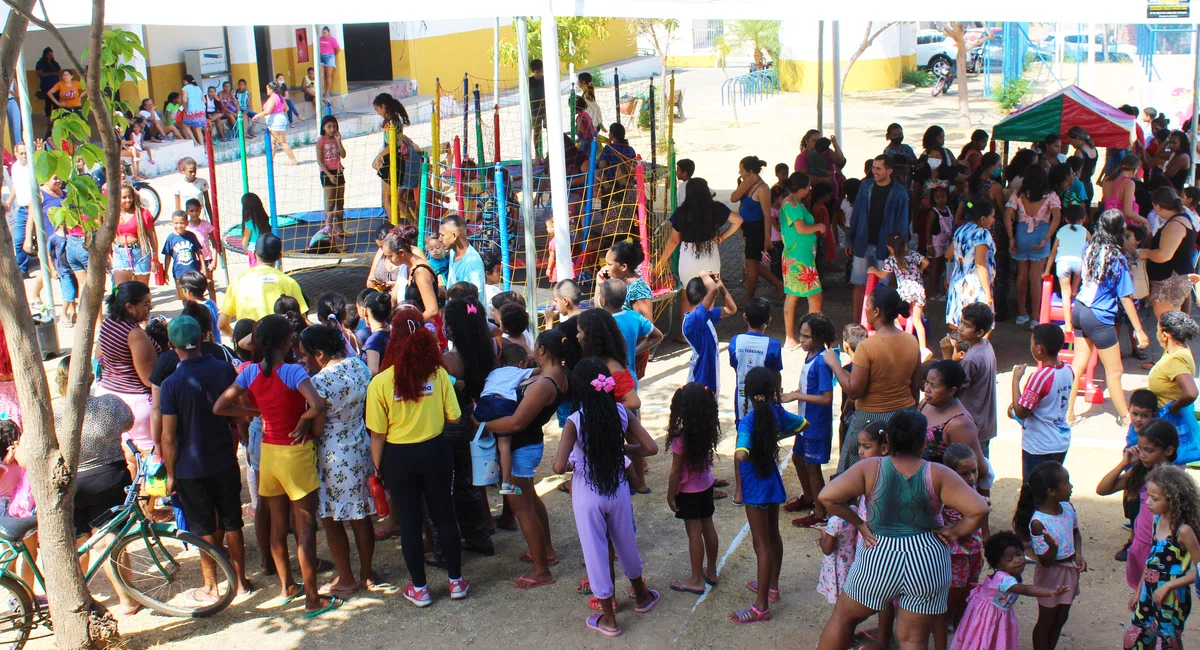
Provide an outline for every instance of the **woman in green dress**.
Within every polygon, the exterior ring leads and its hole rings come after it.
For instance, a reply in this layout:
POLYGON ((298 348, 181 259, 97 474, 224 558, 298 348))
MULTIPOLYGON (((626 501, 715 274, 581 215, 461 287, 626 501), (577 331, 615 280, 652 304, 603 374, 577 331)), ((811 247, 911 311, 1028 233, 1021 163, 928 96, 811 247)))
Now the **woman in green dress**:
POLYGON ((783 349, 790 350, 800 346, 795 331, 796 307, 800 297, 808 298, 808 313, 819 312, 822 308, 822 289, 816 261, 816 248, 818 236, 824 233, 826 226, 818 222, 801 201, 811 192, 809 178, 804 172, 794 172, 787 180, 788 195, 781 204, 781 232, 784 244, 783 263, 785 299, 784 314, 786 337, 783 349))

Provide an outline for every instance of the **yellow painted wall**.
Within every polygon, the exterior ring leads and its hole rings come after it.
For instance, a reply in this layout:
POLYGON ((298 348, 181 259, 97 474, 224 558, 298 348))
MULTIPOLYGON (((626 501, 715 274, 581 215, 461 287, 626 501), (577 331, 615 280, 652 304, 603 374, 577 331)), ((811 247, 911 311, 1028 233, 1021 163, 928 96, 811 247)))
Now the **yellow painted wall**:
POLYGON ((674 68, 709 68, 717 66, 717 54, 692 54, 694 55, 674 56, 667 56, 667 66, 674 68))
POLYGON ((120 98, 131 103, 136 114, 142 100, 148 97, 152 97, 149 93, 149 85, 147 80, 139 80, 135 81, 128 81, 122 84, 119 89, 120 98))
MULTIPOLYGON (((875 91, 896 88, 901 83, 903 69, 915 66, 915 55, 880 59, 858 60, 848 76, 844 77, 843 92, 875 91)), ((781 88, 786 91, 801 92, 817 92, 817 61, 803 61, 781 60, 777 66, 780 78, 781 88)), ((833 80, 832 63, 827 60, 824 65, 826 92, 832 89, 833 80)))
POLYGON ((236 90, 238 79, 245 79, 247 83, 247 87, 250 97, 250 108, 256 112, 261 111, 261 100, 260 98, 262 85, 259 79, 257 63, 231 63, 231 82, 236 90))
POLYGON ((628 19, 611 19, 607 22, 608 38, 602 40, 590 42, 589 60, 586 66, 591 67, 635 56, 637 51, 636 38, 630 31, 628 19))
MULTIPOLYGON (((435 87, 436 79, 440 78, 444 88, 460 88, 463 72, 487 79, 487 86, 491 85, 493 66, 491 52, 493 45, 493 29, 482 29, 408 40, 405 48, 392 47, 393 65, 393 76, 417 79, 418 91, 423 94, 432 94, 435 87), (397 60, 400 52, 407 61, 407 74, 401 74, 402 63, 397 60)), ((515 28, 510 25, 501 27, 500 39, 515 39, 515 28)), ((515 75, 509 71, 501 76, 512 81, 515 75)))
MULTIPOLYGON (((410 46, 410 41, 400 41, 394 40, 390 42, 390 48, 392 75, 395 78, 413 78, 412 52, 410 46)), ((432 86, 427 87, 420 85, 418 90, 427 94, 432 94, 432 86)))
POLYGON ((152 66, 148 67, 148 84, 150 96, 153 97, 160 111, 164 109, 167 102, 167 98, 170 93, 182 91, 182 79, 185 74, 185 65, 181 62, 152 66))

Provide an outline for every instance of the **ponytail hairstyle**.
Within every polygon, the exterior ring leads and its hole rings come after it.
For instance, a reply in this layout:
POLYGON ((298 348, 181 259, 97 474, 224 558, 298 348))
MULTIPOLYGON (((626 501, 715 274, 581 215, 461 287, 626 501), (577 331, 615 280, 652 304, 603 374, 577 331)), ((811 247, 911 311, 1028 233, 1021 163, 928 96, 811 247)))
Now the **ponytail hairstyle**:
POLYGON ((300 342, 305 351, 315 356, 316 352, 322 352, 327 356, 333 359, 345 358, 346 350, 340 326, 325 325, 311 325, 300 334, 300 342))
POLYGON ((394 374, 394 394, 397 400, 415 401, 421 398, 425 386, 443 364, 437 337, 425 327, 420 311, 410 305, 403 305, 394 312, 390 337, 380 368, 381 372, 393 366, 398 367, 394 374))
POLYGON ((371 318, 380 323, 385 324, 389 324, 392 311, 392 299, 390 294, 373 290, 365 298, 363 302, 366 310, 371 318))
POLYGON ((969 176, 967 181, 969 198, 988 198, 985 196, 979 196, 980 186, 983 179, 983 170, 998 165, 1001 161, 1000 155, 994 152, 989 152, 983 154, 977 167, 969 176))
POLYGON ((454 348, 460 357, 463 376, 461 384, 463 397, 475 400, 480 396, 487 376, 497 365, 495 346, 492 344, 493 338, 489 331, 483 307, 473 300, 469 301, 461 298, 450 300, 445 306, 443 312, 443 321, 447 339, 454 344, 454 348))
POLYGON ((1060 463, 1049 461, 1037 465, 1030 474, 1027 480, 1021 488, 1012 522, 1015 531, 1027 539, 1030 535, 1029 528, 1033 513, 1045 500, 1049 491, 1058 485, 1061 480, 1067 476, 1067 471, 1060 463))
POLYGON ((907 251, 907 244, 904 237, 897 233, 894 233, 888 237, 886 244, 892 249, 894 262, 899 271, 903 273, 908 273, 908 263, 906 259, 907 251))
POLYGON ((1067 135, 1068 140, 1075 139, 1083 141, 1090 147, 1094 149, 1095 146, 1089 133, 1084 127, 1077 125, 1069 129, 1067 135))
POLYGON ((295 333, 292 324, 285 316, 273 314, 264 317, 257 322, 253 334, 253 339, 255 350, 255 358, 261 360, 263 373, 270 378, 274 370, 277 358, 282 364, 293 344, 292 337, 295 333))
POLYGON ((556 329, 551 329, 542 332, 535 341, 534 350, 541 349, 552 359, 565 366, 565 362, 567 339, 565 335, 560 331, 556 329))
POLYGON ((882 318, 889 323, 894 322, 896 318, 902 316, 906 318, 910 317, 910 305, 902 299, 896 289, 886 285, 878 285, 870 295, 872 305, 879 310, 882 318))
POLYGON ((390 253, 397 253, 402 252, 407 254, 412 252, 413 245, 419 235, 417 230, 414 226, 408 225, 398 225, 391 229, 384 238, 384 250, 390 253))
POLYGON ((742 169, 755 174, 760 174, 762 170, 766 167, 766 162, 754 156, 747 156, 742 158, 739 164, 742 169))
POLYGON ((712 464, 713 455, 721 435, 717 403, 715 397, 707 387, 697 382, 691 382, 680 387, 674 394, 671 401, 667 443, 668 447, 678 439, 682 440, 683 458, 683 465, 694 472, 702 472, 712 464))
POLYGON ((1013 156, 1008 165, 1004 170, 1003 175, 1004 180, 1008 183, 1012 183, 1017 178, 1023 176, 1029 167, 1035 162, 1037 155, 1032 149, 1019 149, 1013 156))
POLYGON ((779 427, 773 407, 779 403, 779 392, 773 371, 761 366, 750 370, 745 379, 745 396, 754 416, 753 428, 751 432, 751 445, 748 451, 749 460, 759 476, 769 476, 777 465, 779 453, 778 441, 779 427))
POLYGON ((1181 200, 1174 188, 1168 185, 1160 187, 1154 190, 1151 196, 1151 199, 1154 206, 1160 206, 1176 213, 1183 212, 1184 208, 1181 200))
POLYGON ((967 210, 964 213, 964 220, 970 222, 978 224, 980 220, 994 213, 994 206, 991 200, 981 197, 966 203, 967 210))
POLYGON ((323 295, 318 298, 317 305, 317 314, 321 325, 341 326, 340 324, 346 317, 347 304, 343 295, 331 292, 323 295))
POLYGON ((373 106, 384 109, 384 120, 380 127, 385 127, 389 125, 395 125, 399 131, 402 127, 410 124, 410 120, 406 110, 403 104, 388 93, 380 93, 373 99, 373 106))
POLYGON ((105 317, 116 321, 137 324, 128 311, 128 306, 140 303, 150 292, 150 288, 145 284, 139 281, 134 280, 121 283, 115 287, 105 298, 105 317))
MULTIPOLYGON (((1178 433, 1174 425, 1163 419, 1155 418, 1148 421, 1137 435, 1138 439, 1145 438, 1148 442, 1168 452, 1167 460, 1172 463, 1176 460, 1179 443, 1178 433)), ((1146 467, 1139 459, 1127 470, 1125 486, 1124 498, 1131 501, 1139 498, 1140 492, 1153 468, 1146 467)))
POLYGON ((572 378, 579 416, 577 420, 579 441, 585 460, 587 482, 602 496, 613 496, 618 489, 624 489, 621 484, 624 479, 624 442, 626 426, 622 424, 622 413, 618 408, 613 390, 614 381, 606 363, 594 356, 580 360, 576 367, 572 378))
POLYGON ((628 144, 625 127, 619 123, 615 122, 610 125, 609 130, 610 141, 619 144, 628 144))

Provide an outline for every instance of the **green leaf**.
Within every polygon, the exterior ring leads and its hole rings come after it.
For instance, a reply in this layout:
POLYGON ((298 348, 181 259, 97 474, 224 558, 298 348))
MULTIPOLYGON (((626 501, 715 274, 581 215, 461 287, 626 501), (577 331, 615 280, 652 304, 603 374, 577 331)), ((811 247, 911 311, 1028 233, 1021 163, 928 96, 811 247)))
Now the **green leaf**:
POLYGON ((61 152, 56 152, 55 159, 55 174, 61 179, 69 179, 73 170, 73 166, 71 158, 68 154, 61 152))
POLYGON ((48 181, 54 175, 57 168, 57 162, 54 157, 61 152, 40 150, 34 152, 34 169, 38 184, 43 184, 48 181))
POLYGON ((76 153, 83 159, 85 164, 90 168, 96 164, 104 162, 104 152, 99 146, 88 143, 77 148, 76 153))

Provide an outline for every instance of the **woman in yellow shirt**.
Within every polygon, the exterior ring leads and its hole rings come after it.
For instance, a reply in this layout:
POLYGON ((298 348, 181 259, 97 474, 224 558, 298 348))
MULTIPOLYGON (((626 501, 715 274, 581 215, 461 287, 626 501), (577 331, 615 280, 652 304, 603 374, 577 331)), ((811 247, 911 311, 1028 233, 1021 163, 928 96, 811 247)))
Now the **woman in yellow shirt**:
POLYGON ((1179 310, 1164 312, 1159 320, 1158 339, 1164 350, 1163 354, 1150 371, 1148 378, 1148 388, 1157 396, 1159 408, 1170 404, 1169 411, 1178 416, 1180 410, 1193 404, 1198 395, 1195 377, 1197 369, 1188 341, 1200 334, 1200 328, 1195 321, 1179 310))
POLYGON ((450 447, 442 432, 446 424, 457 422, 461 414, 450 377, 444 367, 436 336, 425 327, 421 313, 413 306, 402 306, 393 314, 391 336, 383 359, 383 368, 372 380, 368 388, 366 408, 366 425, 371 434, 372 459, 391 496, 410 579, 403 591, 403 596, 419 608, 432 604, 426 579, 422 540, 423 504, 428 503, 428 511, 440 539, 452 599, 466 598, 469 586, 461 571, 461 544, 452 492, 453 462, 450 447))

